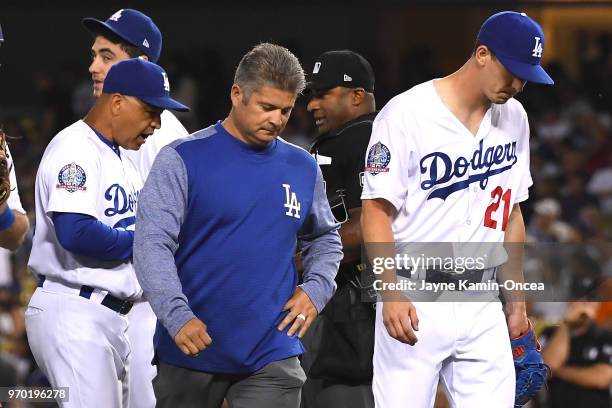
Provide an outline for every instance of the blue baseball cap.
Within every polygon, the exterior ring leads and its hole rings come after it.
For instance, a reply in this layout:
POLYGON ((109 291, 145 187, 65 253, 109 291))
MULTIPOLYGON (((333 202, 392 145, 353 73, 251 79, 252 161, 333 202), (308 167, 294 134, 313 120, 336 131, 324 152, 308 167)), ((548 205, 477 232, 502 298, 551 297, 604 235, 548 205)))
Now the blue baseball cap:
POLYGON ((530 82, 545 84, 554 84, 553 80, 540 65, 545 43, 543 31, 539 24, 525 14, 511 11, 505 11, 490 16, 481 26, 476 43, 486 45, 496 56, 507 70, 517 77, 530 82))
POLYGON ((145 60, 141 58, 133 58, 118 62, 111 67, 104 81, 103 92, 108 94, 117 93, 124 95, 135 97, 152 106, 165 109, 169 109, 179 111, 189 111, 188 107, 172 99, 169 94, 170 90, 170 86, 167 74, 161 67, 154 63, 145 60))
POLYGON ((137 47, 153 62, 158 62, 161 53, 162 43, 162 36, 160 31, 151 18, 139 11, 132 9, 120 9, 111 16, 104 22, 94 18, 90 17, 82 19, 82 23, 90 32, 95 33, 102 27, 112 32, 128 43, 137 47))

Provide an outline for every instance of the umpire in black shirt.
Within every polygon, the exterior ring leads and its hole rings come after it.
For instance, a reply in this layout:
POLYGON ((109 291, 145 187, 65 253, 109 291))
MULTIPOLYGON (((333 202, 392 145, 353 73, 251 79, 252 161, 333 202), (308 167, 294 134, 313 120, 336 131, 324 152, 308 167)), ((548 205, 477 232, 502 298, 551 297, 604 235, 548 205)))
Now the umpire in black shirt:
POLYGON ((363 276, 367 276, 365 265, 361 263, 362 235, 360 225, 362 187, 365 157, 375 115, 374 85, 375 81, 373 69, 367 60, 355 52, 343 50, 325 52, 317 58, 307 84, 306 95, 310 98, 307 108, 313 115, 319 132, 310 149, 321 168, 326 187, 326 193, 336 220, 342 224, 340 231, 343 247, 344 257, 336 279, 338 286, 337 292, 317 319, 316 329, 303 340, 307 350, 303 363, 309 377, 303 389, 303 408, 345 407, 358 408, 375 407, 371 389, 374 334, 374 303, 361 301, 372 293, 363 276))

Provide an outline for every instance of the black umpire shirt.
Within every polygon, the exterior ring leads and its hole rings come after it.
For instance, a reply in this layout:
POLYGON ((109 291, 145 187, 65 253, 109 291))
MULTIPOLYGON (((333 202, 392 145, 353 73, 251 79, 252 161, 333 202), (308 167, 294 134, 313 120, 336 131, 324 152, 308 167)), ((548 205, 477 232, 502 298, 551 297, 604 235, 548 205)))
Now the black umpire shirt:
MULTIPOLYGON (((361 208, 361 196, 363 184, 365 157, 372 129, 372 125, 377 112, 373 112, 356 118, 344 124, 333 132, 327 134, 319 135, 314 141, 310 149, 320 166, 325 183, 327 196, 335 218, 340 224, 349 220, 348 212, 351 208, 361 208)), ((342 264, 340 268, 339 276, 342 271, 351 274, 355 274, 354 265, 342 264)))
MULTIPOLYGON (((576 367, 588 367, 599 363, 612 364, 612 332, 593 324, 585 333, 578 336, 571 336, 569 357, 565 365, 576 367)), ((560 408, 571 407, 608 408, 612 407, 612 400, 609 390, 589 389, 553 377, 549 382, 549 407, 560 408)), ((545 330, 542 334, 541 339, 543 347, 552 336, 556 328, 552 327, 545 330)))

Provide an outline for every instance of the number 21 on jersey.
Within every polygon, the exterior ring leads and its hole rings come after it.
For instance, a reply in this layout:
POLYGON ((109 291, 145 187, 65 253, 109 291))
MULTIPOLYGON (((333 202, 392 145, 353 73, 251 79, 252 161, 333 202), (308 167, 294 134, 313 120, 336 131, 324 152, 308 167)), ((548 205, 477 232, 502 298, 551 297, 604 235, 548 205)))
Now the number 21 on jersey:
POLYGON ((503 200, 503 210, 501 228, 502 232, 506 230, 510 207, 511 199, 511 189, 509 189, 504 192, 501 186, 497 186, 491 193, 491 198, 494 199, 493 203, 488 206, 485 213, 484 226, 489 228, 496 229, 498 224, 499 215, 495 213, 499 210, 500 202, 503 200))

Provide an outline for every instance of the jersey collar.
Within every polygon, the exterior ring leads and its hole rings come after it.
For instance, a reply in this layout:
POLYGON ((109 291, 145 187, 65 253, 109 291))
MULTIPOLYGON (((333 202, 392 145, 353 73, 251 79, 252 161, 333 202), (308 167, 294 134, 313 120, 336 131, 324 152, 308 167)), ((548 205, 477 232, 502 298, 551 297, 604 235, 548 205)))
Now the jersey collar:
POLYGON ((379 111, 373 111, 375 112, 368 113, 355 118, 345 123, 333 132, 319 135, 314 139, 309 150, 310 152, 313 149, 323 141, 340 135, 345 131, 350 128, 354 126, 360 125, 364 123, 372 123, 379 111))
POLYGON ((105 144, 119 157, 120 157, 119 145, 110 141, 106 138, 98 131, 94 128, 91 125, 87 124, 94 132, 101 141, 105 144))

